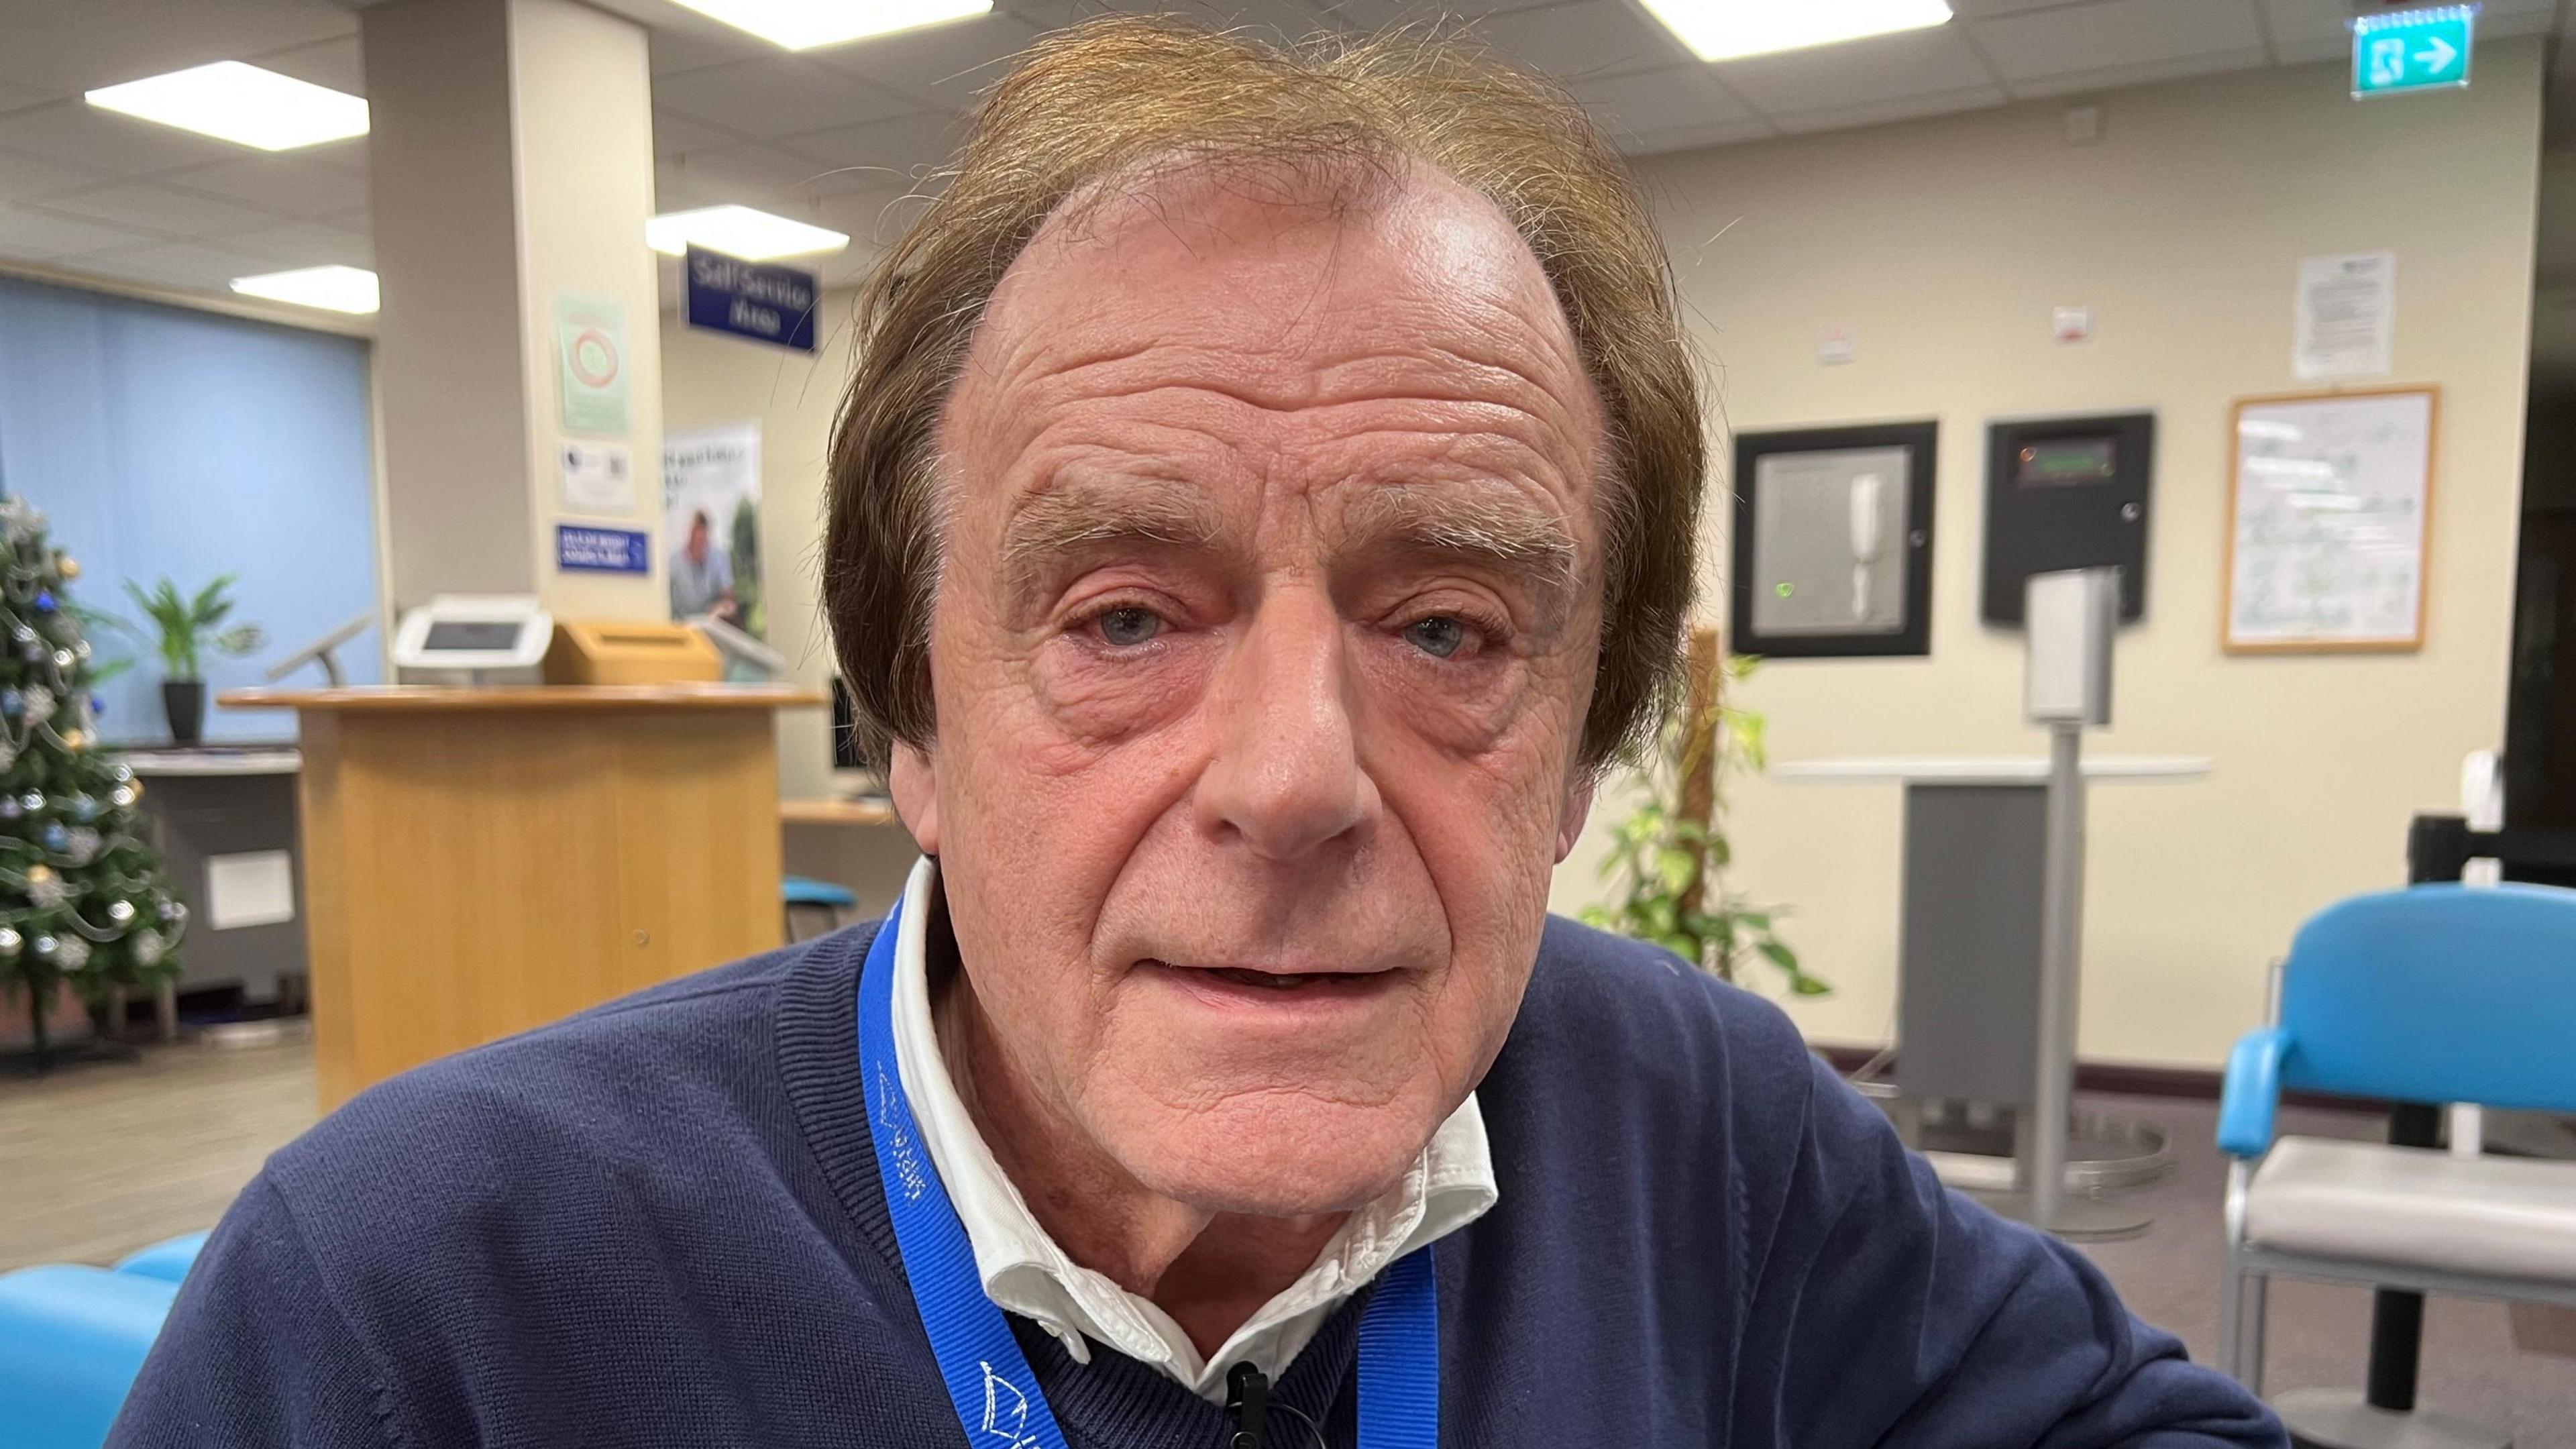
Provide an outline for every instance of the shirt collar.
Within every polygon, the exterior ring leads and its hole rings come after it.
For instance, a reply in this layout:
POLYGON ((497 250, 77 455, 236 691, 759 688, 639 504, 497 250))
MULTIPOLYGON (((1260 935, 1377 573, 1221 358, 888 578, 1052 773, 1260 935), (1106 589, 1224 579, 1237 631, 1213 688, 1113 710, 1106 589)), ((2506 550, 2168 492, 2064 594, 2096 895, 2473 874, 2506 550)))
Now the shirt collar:
POLYGON ((1247 1360, 1275 1380, 1337 1307, 1397 1259, 1472 1222, 1493 1207, 1499 1195, 1483 1118, 1473 1093, 1439 1126, 1427 1148, 1392 1190, 1354 1212, 1304 1275, 1255 1313, 1212 1358, 1203 1359, 1175 1321, 1158 1306, 1073 1261, 1044 1230, 1002 1170, 958 1097, 940 1052, 930 1009, 926 942, 937 886, 936 861, 924 857, 906 882, 894 959, 893 1025, 898 1071, 934 1164, 968 1235, 985 1292, 997 1306, 1040 1324, 1079 1362, 1089 1362, 1089 1339, 1155 1368, 1213 1402, 1224 1402, 1226 1369, 1247 1360))

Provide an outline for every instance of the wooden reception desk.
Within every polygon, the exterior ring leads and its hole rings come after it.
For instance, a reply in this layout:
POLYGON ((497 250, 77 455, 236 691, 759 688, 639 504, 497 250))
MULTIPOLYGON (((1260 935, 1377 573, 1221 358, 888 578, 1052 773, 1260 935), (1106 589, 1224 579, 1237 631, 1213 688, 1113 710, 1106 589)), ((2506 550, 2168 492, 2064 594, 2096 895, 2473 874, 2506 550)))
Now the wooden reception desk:
POLYGON ((325 1111, 372 1083, 443 1054, 510 1034, 662 980, 781 944, 781 849, 773 710, 827 702, 806 689, 701 685, 232 690, 219 698, 226 707, 292 707, 301 713, 303 873, 318 1076, 325 1111))

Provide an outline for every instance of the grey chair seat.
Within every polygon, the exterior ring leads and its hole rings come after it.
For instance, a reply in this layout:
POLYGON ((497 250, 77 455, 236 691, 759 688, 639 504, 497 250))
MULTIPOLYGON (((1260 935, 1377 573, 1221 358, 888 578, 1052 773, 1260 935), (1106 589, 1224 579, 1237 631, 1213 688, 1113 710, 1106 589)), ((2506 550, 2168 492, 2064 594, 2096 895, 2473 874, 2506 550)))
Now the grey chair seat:
POLYGON ((2442 1151, 2331 1139, 2280 1138, 2254 1174, 2244 1201, 2244 1237, 2249 1246, 2276 1252, 2576 1287, 2576 1163, 2492 1157, 2459 1158, 2442 1151))

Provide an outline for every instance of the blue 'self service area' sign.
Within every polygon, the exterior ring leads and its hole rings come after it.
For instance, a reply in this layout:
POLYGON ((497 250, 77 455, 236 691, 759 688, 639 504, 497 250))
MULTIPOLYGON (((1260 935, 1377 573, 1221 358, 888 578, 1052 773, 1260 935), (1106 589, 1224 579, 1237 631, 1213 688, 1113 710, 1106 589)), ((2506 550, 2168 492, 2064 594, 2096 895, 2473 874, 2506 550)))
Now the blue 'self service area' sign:
POLYGON ((643 574, 650 572, 649 537, 641 531, 563 524, 556 527, 556 556, 558 568, 565 571, 643 574))
POLYGON ((820 292, 815 273, 784 266, 753 263, 692 245, 683 257, 689 325, 812 353, 815 349, 814 313, 820 292))

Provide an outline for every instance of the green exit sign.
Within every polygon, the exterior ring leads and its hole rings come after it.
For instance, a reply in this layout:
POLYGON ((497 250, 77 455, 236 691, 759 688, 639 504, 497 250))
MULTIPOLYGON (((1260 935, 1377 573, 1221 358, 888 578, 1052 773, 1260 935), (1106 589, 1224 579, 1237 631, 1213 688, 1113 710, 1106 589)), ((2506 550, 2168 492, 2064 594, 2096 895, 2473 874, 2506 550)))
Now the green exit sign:
POLYGON ((2479 6, 2469 3, 2360 16, 2352 20, 2353 42, 2352 92, 2356 98, 2435 88, 2465 87, 2469 84, 2474 22, 2479 6))

